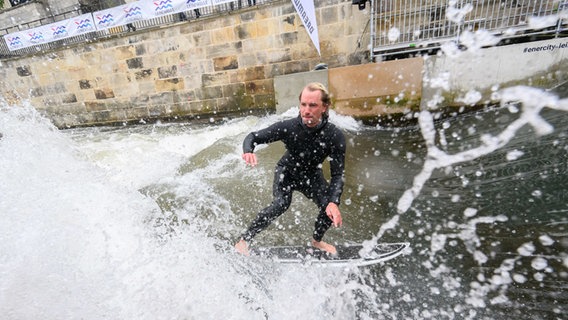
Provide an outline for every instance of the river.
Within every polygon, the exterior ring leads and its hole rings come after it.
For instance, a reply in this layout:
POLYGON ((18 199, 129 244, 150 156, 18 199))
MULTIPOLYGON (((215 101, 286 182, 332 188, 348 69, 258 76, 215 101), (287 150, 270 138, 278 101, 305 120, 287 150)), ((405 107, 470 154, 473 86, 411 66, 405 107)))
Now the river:
MULTIPOLYGON (((258 211, 271 200, 272 168, 284 150, 280 143, 258 148, 259 166, 247 168, 241 159, 241 142, 247 133, 298 113, 294 107, 282 115, 250 116, 207 123, 164 123, 134 126, 85 128, 59 131, 29 106, 0 107, 0 312, 4 319, 485 319, 561 319, 566 317, 568 272, 568 110, 565 92, 546 92, 530 88, 509 91, 517 103, 475 112, 465 112, 442 118, 436 112, 415 114, 420 124, 402 128, 363 125, 353 119, 332 113, 331 120, 344 130, 348 142, 346 184, 342 201, 343 227, 329 230, 325 239, 334 243, 371 242, 410 242, 410 250, 398 258, 373 267, 328 268, 311 265, 283 265, 259 258, 238 256, 231 246, 258 211)), ((316 207, 298 194, 288 212, 255 239, 255 245, 301 244, 309 242, 316 207)))

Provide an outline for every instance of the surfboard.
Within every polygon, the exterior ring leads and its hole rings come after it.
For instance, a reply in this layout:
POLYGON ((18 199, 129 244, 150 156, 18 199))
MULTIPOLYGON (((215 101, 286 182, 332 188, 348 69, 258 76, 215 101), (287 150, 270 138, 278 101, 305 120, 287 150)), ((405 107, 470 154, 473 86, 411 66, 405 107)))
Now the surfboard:
POLYGON ((409 243, 404 242, 400 243, 378 243, 370 250, 361 244, 354 244, 336 245, 337 255, 333 255, 310 246, 278 246, 251 248, 251 255, 267 258, 279 263, 292 264, 317 264, 333 266, 343 266, 347 265, 362 266, 367 266, 376 264, 390 260, 399 256, 404 253, 405 249, 409 247, 409 243))

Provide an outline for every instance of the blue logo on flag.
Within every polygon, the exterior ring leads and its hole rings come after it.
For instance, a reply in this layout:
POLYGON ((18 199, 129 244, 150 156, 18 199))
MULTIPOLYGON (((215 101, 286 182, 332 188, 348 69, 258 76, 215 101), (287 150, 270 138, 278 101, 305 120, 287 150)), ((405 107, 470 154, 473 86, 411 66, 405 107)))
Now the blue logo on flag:
POLYGON ((74 21, 77 26, 77 30, 88 29, 92 28, 92 25, 90 19, 86 19, 84 20, 76 20, 74 21))
POLYGON ((11 47, 15 47, 22 46, 23 44, 19 36, 14 36, 16 37, 8 37, 9 46, 11 47))
POLYGON ((55 37, 60 37, 65 35, 66 33, 67 35, 67 31, 65 26, 54 26, 56 27, 52 27, 53 35, 55 37))
MULTIPOLYGON (((124 10, 126 14, 126 18, 128 19, 129 18, 135 17, 138 15, 142 16, 142 11, 140 7, 136 7, 132 8, 127 8, 124 10)), ((140 16, 139 18, 141 18, 140 16)))
POLYGON ((97 17, 98 21, 99 20, 98 24, 102 26, 106 26, 111 24, 114 22, 113 15, 111 14, 106 14, 108 15, 98 16, 97 17))
POLYGON ((171 0, 163 0, 161 1, 155 1, 153 2, 155 6, 155 13, 157 14, 161 14, 172 13, 176 10, 174 8, 171 0))
POLYGON ((30 42, 34 43, 43 42, 44 40, 43 34, 40 32, 33 32, 28 34, 30 38, 29 37, 30 42))

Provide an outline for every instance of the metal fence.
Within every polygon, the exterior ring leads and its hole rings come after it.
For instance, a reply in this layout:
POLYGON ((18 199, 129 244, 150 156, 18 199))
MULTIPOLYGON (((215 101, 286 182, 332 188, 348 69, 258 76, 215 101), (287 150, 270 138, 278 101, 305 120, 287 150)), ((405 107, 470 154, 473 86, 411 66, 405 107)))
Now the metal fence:
MULTIPOLYGON (((372 60, 381 55, 408 53, 439 46, 446 41, 457 41, 464 30, 474 31, 484 29, 504 39, 537 34, 559 35, 568 30, 568 0, 369 0, 371 5, 370 30, 370 54, 372 60), (548 16, 557 16, 556 24, 536 29, 534 24, 530 23, 530 19, 548 16), (564 20, 558 13, 563 12, 564 20)), ((0 38, 0 58, 7 58, 47 51, 71 45, 95 40, 136 30, 153 28, 185 20, 227 13, 254 5, 259 5, 281 1, 283 0, 236 0, 231 2, 184 12, 136 22, 129 26, 121 26, 106 30, 94 32, 58 41, 21 49, 16 51, 10 51, 4 41, 0 38)), ((0 35, 23 30, 77 16, 85 12, 85 8, 70 8, 70 11, 39 20, 15 26, 6 26, 0 29, 0 35)), ((368 0, 352 0, 354 4, 360 3, 362 9, 368 0)))
POLYGON ((203 17, 219 15, 225 14, 252 6, 261 5, 283 0, 235 0, 235 1, 188 11, 135 22, 131 24, 94 32, 87 33, 79 36, 71 37, 56 41, 33 46, 13 51, 9 50, 7 45, 1 36, 8 33, 26 30, 39 26, 74 17, 86 13, 84 8, 70 8, 70 10, 61 14, 52 16, 23 24, 3 27, 0 31, 0 58, 8 58, 21 56, 53 50, 71 45, 93 41, 113 36, 124 34, 138 30, 149 29, 183 21, 192 20, 203 17))
POLYGON ((381 55, 416 51, 431 47, 438 47, 446 41, 458 41, 461 34, 466 30, 473 31, 483 29, 503 39, 540 34, 546 34, 556 36, 567 30, 568 0, 458 0, 454 1, 442 0, 371 0, 371 7, 370 35, 371 41, 371 58, 381 55))

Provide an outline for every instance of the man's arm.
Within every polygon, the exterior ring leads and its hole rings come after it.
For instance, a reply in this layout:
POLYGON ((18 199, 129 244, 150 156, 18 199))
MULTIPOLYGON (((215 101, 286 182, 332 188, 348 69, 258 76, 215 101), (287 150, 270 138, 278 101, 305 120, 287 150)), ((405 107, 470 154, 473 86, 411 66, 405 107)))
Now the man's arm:
POLYGON ((283 121, 281 121, 270 126, 264 129, 254 132, 249 133, 245 138, 243 142, 243 153, 242 157, 248 165, 254 166, 258 163, 256 155, 254 154, 254 150, 257 145, 262 144, 270 143, 282 139, 282 134, 287 132, 286 127, 287 124, 283 121))

